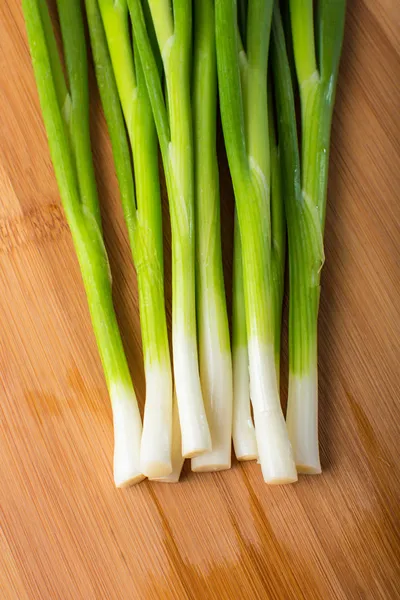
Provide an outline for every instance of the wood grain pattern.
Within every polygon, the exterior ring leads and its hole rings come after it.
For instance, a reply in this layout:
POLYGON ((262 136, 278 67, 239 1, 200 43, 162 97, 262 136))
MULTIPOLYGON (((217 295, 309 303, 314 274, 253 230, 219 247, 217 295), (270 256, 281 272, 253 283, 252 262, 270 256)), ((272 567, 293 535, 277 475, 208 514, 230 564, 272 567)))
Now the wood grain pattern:
MULTIPOLYGON (((346 33, 334 121, 326 235, 326 265, 323 276, 320 323, 320 435, 324 475, 314 478, 303 477, 294 487, 267 489, 256 464, 235 464, 228 473, 195 475, 186 470, 179 486, 146 483, 126 491, 116 491, 111 480, 112 432, 111 414, 77 263, 62 210, 49 156, 30 63, 20 3, 13 0, 1 0, 0 5, 0 499, 0 596, 1 600, 188 599, 239 599, 398 598, 400 593, 399 457, 400 221, 400 13, 398 0, 349 0, 346 33)), ((93 84, 92 110, 94 155, 114 284, 116 310, 139 398, 143 402, 144 388, 136 286, 103 117, 93 84)), ((230 288, 232 237, 232 196, 226 165, 222 160, 223 221, 227 284, 230 288)), ((169 238, 166 232, 166 272, 170 278, 169 238)))

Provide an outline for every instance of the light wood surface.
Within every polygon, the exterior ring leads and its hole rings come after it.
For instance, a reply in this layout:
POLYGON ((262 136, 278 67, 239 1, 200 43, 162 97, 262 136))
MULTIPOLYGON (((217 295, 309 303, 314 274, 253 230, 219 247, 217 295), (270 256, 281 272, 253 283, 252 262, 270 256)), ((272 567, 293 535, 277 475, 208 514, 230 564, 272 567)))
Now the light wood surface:
MULTIPOLYGON (((392 599, 400 597, 399 471, 400 209, 400 7, 398 0, 349 0, 345 41, 333 128, 326 238, 326 264, 323 275, 320 321, 320 440, 324 474, 318 478, 302 477, 297 485, 270 489, 264 485, 258 465, 235 463, 228 473, 193 475, 186 466, 180 485, 143 484, 125 491, 114 490, 112 479, 112 429, 111 414, 76 258, 60 204, 39 109, 19 1, 0 0, 0 600, 189 599, 294 599, 335 598, 392 599)), ((141 404, 145 397, 135 277, 121 211, 108 140, 97 94, 92 84, 93 146, 108 248, 114 280, 115 303, 129 362, 141 404)), ((223 230, 227 285, 230 289, 232 237, 232 195, 226 165, 222 159, 223 230)), ((170 280, 169 244, 166 232, 166 272, 170 280)))

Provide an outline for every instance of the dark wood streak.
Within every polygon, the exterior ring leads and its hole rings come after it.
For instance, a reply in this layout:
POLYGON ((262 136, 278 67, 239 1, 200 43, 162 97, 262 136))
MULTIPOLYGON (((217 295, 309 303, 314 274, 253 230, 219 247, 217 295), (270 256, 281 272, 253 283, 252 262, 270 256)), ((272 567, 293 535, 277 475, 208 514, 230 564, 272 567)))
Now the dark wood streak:
POLYGON ((38 244, 43 242, 55 240, 69 230, 61 206, 51 204, 43 207, 32 209, 22 216, 5 219, 0 219, 0 253, 8 252, 23 245, 32 244, 38 244))

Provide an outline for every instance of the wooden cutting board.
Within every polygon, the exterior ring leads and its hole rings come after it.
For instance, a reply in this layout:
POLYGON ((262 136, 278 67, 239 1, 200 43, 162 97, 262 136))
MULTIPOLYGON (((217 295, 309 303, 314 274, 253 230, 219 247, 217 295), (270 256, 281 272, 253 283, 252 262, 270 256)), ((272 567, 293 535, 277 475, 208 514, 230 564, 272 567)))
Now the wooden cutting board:
MULTIPOLYGON (((267 488, 256 464, 235 464, 227 473, 194 475, 186 465, 180 485, 143 484, 125 491, 115 490, 112 479, 112 426, 109 402, 91 327, 81 279, 52 170, 31 67, 20 3, 15 0, 0 0, 0 596, 1 600, 200 599, 400 598, 399 470, 400 210, 400 6, 397 0, 349 0, 346 33, 333 128, 326 239, 326 264, 323 275, 320 322, 320 433, 323 476, 302 478, 292 487, 267 488)), ((115 304, 131 369, 141 404, 145 398, 136 285, 104 121, 92 76, 93 146, 106 235, 114 281, 115 304)), ((232 244, 232 196, 226 164, 222 159, 223 232, 227 286, 229 291, 232 244)), ((166 231, 166 273, 170 282, 169 235, 166 231)))

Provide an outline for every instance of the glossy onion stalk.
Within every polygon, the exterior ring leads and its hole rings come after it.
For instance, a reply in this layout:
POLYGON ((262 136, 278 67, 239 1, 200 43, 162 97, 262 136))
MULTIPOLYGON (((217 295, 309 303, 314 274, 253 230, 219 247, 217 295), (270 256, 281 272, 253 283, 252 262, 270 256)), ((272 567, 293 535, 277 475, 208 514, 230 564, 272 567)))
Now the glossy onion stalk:
POLYGON ((132 46, 129 15, 126 0, 85 0, 97 79, 111 139, 121 195, 138 281, 139 301, 146 383, 146 397, 141 445, 141 470, 147 477, 159 477, 167 475, 171 472, 172 399, 172 377, 164 300, 162 217, 158 164, 158 143, 150 103, 138 53, 132 46))
MULTIPOLYGON (((234 235, 233 276, 232 303, 232 349, 233 371, 233 421, 232 434, 235 453, 238 460, 242 461, 253 460, 258 457, 256 437, 253 419, 251 412, 248 345, 246 325, 245 303, 243 283, 243 268, 240 232, 236 209, 235 212, 234 235)), ((242 90, 246 89, 248 72, 247 58, 242 41, 246 36, 247 2, 241 0, 238 4, 238 16, 240 31, 238 26, 239 61, 240 77, 242 90)))
POLYGON ((292 42, 301 103, 301 161, 299 154, 292 83, 283 30, 278 5, 274 12, 273 39, 273 69, 279 119, 280 136, 287 151, 281 156, 284 161, 286 210, 289 242, 290 301, 289 327, 289 391, 287 417, 287 424, 298 471, 312 474, 321 472, 318 439, 317 323, 320 291, 320 274, 324 260, 323 235, 325 216, 331 122, 344 27, 345 0, 319 0, 316 4, 311 0, 290 0, 290 7, 292 42), (316 54, 314 38, 316 32, 318 50, 316 54))
POLYGON ((184 457, 193 457, 211 449, 211 439, 201 389, 198 359, 196 316, 195 271, 194 164, 192 132, 191 79, 192 40, 192 0, 174 0, 171 7, 170 0, 149 0, 149 6, 162 62, 166 85, 166 97, 165 101, 156 61, 156 54, 152 47, 144 16, 141 0, 127 0, 131 15, 135 45, 139 51, 158 135, 166 179, 170 210, 172 237, 173 353, 174 375, 182 436, 182 452, 184 457))
POLYGON ((268 126, 267 75, 269 38, 273 1, 249 0, 247 14, 246 57, 248 66, 247 71, 246 85, 242 86, 240 74, 238 28, 235 0, 219 0, 216 4, 216 40, 219 87, 222 123, 227 153, 234 189, 242 247, 243 280, 249 360, 250 390, 255 424, 258 453, 265 481, 272 484, 293 482, 297 480, 297 474, 280 402, 276 373, 275 346, 275 302, 272 248, 271 204, 270 195, 270 154, 268 126))
POLYGON ((222 262, 219 181, 216 147, 216 112, 217 90, 214 7, 213 0, 203 0, 194 4, 194 43, 193 94, 195 169, 196 240, 197 256, 197 285, 196 289, 200 369, 201 382, 206 412, 211 434, 212 450, 192 459, 192 471, 211 471, 229 469, 231 464, 232 410, 232 364, 222 262))
MULTIPOLYGON (((234 408, 233 413, 233 440, 236 457, 240 460, 251 460, 257 458, 257 447, 253 422, 250 407, 249 368, 245 314, 242 255, 239 225, 235 214, 233 272, 233 317, 232 321, 233 341, 234 408)), ((282 176, 280 155, 282 151, 279 147, 275 127, 275 117, 273 107, 272 90, 268 89, 268 118, 271 170, 271 233, 272 237, 271 254, 274 298, 274 333, 275 363, 278 388, 280 381, 280 354, 282 305, 284 285, 286 228, 282 190, 282 176)), ((248 66, 243 47, 239 36, 240 69, 242 89, 246 84, 248 66)), ((245 3, 241 2, 240 6, 244 7, 245 3)))
POLYGON ((89 97, 86 49, 82 16, 79 0, 57 0, 68 83, 67 87, 47 6, 45 0, 23 0, 23 8, 34 71, 53 164, 65 213, 69 224, 84 283, 94 331, 112 404, 114 427, 114 478, 117 486, 123 486, 143 480, 139 459, 142 425, 135 394, 122 344, 112 300, 110 269, 102 235, 99 207, 91 151, 89 127, 89 97))
POLYGON ((236 457, 240 461, 255 460, 258 456, 255 430, 251 411, 249 371, 249 360, 247 342, 246 320, 243 281, 243 271, 240 232, 236 212, 235 214, 233 270, 232 317, 232 347, 233 369, 233 426, 232 431, 233 443, 236 457))

